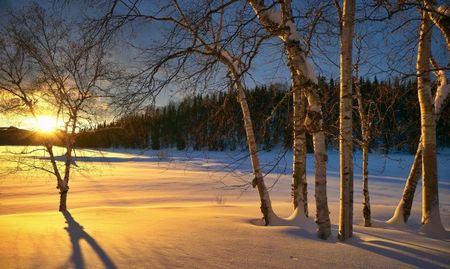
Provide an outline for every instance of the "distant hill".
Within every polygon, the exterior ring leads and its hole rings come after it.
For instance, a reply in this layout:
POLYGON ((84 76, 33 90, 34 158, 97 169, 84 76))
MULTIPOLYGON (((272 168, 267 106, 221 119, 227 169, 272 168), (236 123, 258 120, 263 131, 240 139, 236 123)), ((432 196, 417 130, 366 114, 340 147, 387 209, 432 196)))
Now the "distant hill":
POLYGON ((39 132, 22 129, 12 126, 8 127, 0 127, 0 145, 43 145, 45 141, 51 141, 55 145, 61 145, 62 137, 62 133, 54 133, 46 134, 39 132))

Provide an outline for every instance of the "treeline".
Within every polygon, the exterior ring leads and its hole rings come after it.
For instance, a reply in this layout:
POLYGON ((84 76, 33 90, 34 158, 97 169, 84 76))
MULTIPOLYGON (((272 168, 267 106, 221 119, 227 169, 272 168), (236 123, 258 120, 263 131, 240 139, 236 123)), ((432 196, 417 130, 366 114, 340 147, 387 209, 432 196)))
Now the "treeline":
MULTIPOLYGON (((188 147, 197 150, 203 149, 214 150, 232 150, 245 148, 246 141, 242 118, 242 114, 239 104, 236 100, 236 93, 217 92, 210 94, 187 97, 178 103, 171 102, 163 107, 147 107, 145 111, 124 116, 109 124, 104 123, 99 125, 94 129, 84 129, 77 138, 77 145, 83 147, 130 147, 160 149, 160 148, 175 147, 181 150, 188 147)), ((264 145, 264 149, 269 150, 274 146, 291 140, 290 112, 292 108, 287 87, 282 85, 269 85, 256 88, 248 92, 248 99, 253 120, 258 143, 264 145), (278 103, 278 107, 270 118, 273 109, 278 103)))
MULTIPOLYGON (((92 129, 84 129, 77 135, 77 147, 116 147, 161 149, 162 148, 221 150, 233 150, 246 148, 245 133, 242 120, 242 113, 236 98, 236 93, 219 92, 184 98, 181 102, 175 103, 171 102, 163 107, 149 107, 141 112, 126 115, 113 122, 100 124, 92 129)), ((383 81, 362 79, 358 82, 371 119, 371 148, 385 152, 395 150, 415 152, 420 136, 420 114, 417 96, 417 84, 412 81, 403 82, 398 79, 383 81)), ((292 102, 288 86, 279 84, 260 86, 248 91, 247 96, 253 120, 257 142, 265 150, 269 150, 276 146, 292 147, 292 102)), ((331 79, 320 78, 319 85, 324 117, 324 126, 327 136, 327 144, 332 147, 338 146, 339 109, 339 83, 331 79)), ((438 146, 450 146, 450 114, 448 109, 443 109, 437 131, 438 146)), ((355 100, 354 121, 354 136, 357 143, 360 136, 360 125, 355 100)), ((308 136, 308 149, 312 150, 312 141, 308 136)))

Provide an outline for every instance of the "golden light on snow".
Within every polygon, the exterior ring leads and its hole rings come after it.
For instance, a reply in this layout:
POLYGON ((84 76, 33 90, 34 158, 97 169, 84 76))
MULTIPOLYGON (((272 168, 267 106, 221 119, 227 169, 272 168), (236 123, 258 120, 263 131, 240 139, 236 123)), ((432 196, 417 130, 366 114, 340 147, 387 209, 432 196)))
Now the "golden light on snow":
POLYGON ((25 120, 25 124, 29 129, 36 130, 42 132, 48 133, 53 132, 57 129, 58 125, 58 120, 54 117, 45 115, 41 115, 36 118, 30 118, 25 120))

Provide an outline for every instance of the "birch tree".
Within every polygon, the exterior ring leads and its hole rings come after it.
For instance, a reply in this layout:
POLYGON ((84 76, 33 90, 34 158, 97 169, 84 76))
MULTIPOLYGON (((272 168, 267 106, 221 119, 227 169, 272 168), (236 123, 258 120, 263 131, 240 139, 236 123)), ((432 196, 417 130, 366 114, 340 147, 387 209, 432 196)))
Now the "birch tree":
MULTIPOLYGON (((298 113, 302 112, 298 101, 301 95, 305 94, 308 105, 307 114, 305 120, 305 127, 313 136, 315 164, 315 187, 316 209, 316 222, 318 225, 318 236, 323 239, 329 238, 330 232, 330 223, 326 189, 326 167, 327 157, 325 141, 325 136, 322 127, 322 112, 320 100, 317 91, 317 78, 312 67, 308 61, 305 48, 301 45, 301 37, 295 26, 294 19, 292 12, 291 1, 284 1, 280 3, 280 10, 277 10, 274 5, 268 7, 264 5, 264 1, 248 0, 255 12, 261 23, 271 35, 279 37, 283 43, 288 57, 288 65, 291 72, 292 84, 294 95, 294 100, 297 99, 298 113)), ((296 137, 298 142, 294 145, 294 154, 298 154, 301 144, 301 137, 296 137)), ((301 171, 301 162, 294 163, 294 167, 301 171)), ((297 118, 301 120, 301 115, 296 113, 297 118)), ((297 125, 297 131, 301 127, 297 125)), ((301 189, 296 192, 302 193, 301 189)), ((296 156, 293 160, 297 160, 296 156)))
POLYGON ((339 227, 339 234, 338 236, 340 240, 345 240, 352 237, 353 207, 353 154, 352 121, 352 57, 353 31, 355 11, 355 0, 343 0, 342 9, 340 8, 339 3, 335 1, 340 19, 340 111, 339 130, 340 158, 340 204, 339 227))
POLYGON ((371 112, 370 108, 367 108, 361 92, 361 85, 359 79, 359 67, 361 59, 361 55, 362 37, 358 37, 356 43, 357 53, 355 65, 354 69, 355 85, 355 90, 357 102, 357 106, 358 114, 360 119, 361 131, 362 165, 362 178, 363 210, 364 226, 368 227, 371 226, 371 219, 370 200, 368 184, 368 169, 369 147, 371 139, 370 129, 372 124, 371 121, 371 112))
MULTIPOLYGON (((306 168, 306 139, 304 122, 306 115, 306 103, 305 96, 301 90, 301 83, 298 76, 292 77, 293 97, 293 169, 292 192, 293 204, 295 210, 299 205, 300 200, 302 205, 303 203, 305 216, 308 217, 308 204, 307 191, 306 168)), ((295 70, 291 70, 291 74, 295 74, 295 70)))
POLYGON ((110 70, 107 66, 105 46, 92 46, 89 39, 83 39, 79 32, 69 27, 64 20, 46 14, 44 10, 38 5, 33 5, 21 14, 11 19, 11 24, 3 31, 1 46, 0 91, 13 100, 31 117, 37 119, 42 106, 46 107, 46 113, 52 113, 56 118, 60 118, 63 122, 62 130, 57 131, 62 137, 61 143, 64 148, 63 165, 60 165, 54 151, 54 139, 44 139, 44 150, 48 155, 51 168, 33 165, 32 169, 39 169, 54 175, 60 195, 59 211, 67 211, 67 197, 72 168, 74 164, 74 146, 76 134, 81 120, 85 119, 94 113, 97 102, 106 92, 100 85, 107 80, 110 70))
MULTIPOLYGON (((219 72, 216 62, 226 71, 226 77, 230 82, 231 90, 237 92, 237 99, 242 110, 245 132, 253 175, 252 186, 257 188, 260 200, 260 208, 266 225, 276 224, 279 219, 273 211, 268 190, 265 184, 258 155, 258 146, 256 142, 252 119, 247 101, 244 76, 249 69, 252 61, 258 52, 258 48, 265 39, 258 28, 246 14, 246 8, 234 0, 228 1, 208 1, 188 2, 173 0, 160 6, 156 4, 147 12, 141 11, 138 3, 132 6, 119 6, 122 1, 112 1, 110 12, 103 19, 102 28, 106 21, 111 27, 106 26, 105 31, 122 27, 125 23, 140 19, 160 23, 172 28, 166 33, 168 42, 155 40, 157 45, 153 48, 144 49, 152 59, 151 64, 144 67, 142 73, 144 77, 144 86, 139 86, 144 94, 132 94, 133 101, 141 102, 151 94, 157 93, 172 82, 180 84, 192 80, 198 80, 201 76, 205 80, 211 79, 206 74, 213 74, 207 72, 219 72), (163 71, 167 78, 161 81, 158 77, 163 71), (122 8, 126 12, 121 12, 122 8)), ((126 94, 124 98, 129 99, 130 94, 126 94)))
POLYGON ((436 150, 436 125, 431 92, 430 77, 429 72, 431 45, 431 19, 426 11, 421 11, 421 18, 417 59, 418 93, 421 115, 421 133, 422 155, 422 177, 423 181, 422 188, 422 222, 424 231, 437 227, 441 230, 443 230, 440 218, 439 209, 437 173, 436 150))
MULTIPOLYGON (((421 137, 410 172, 406 181, 401 200, 400 201, 395 210, 393 217, 387 222, 393 224, 399 224, 406 223, 410 215, 416 187, 420 178, 422 173, 423 149, 423 131, 421 137)), ((429 55, 429 64, 426 66, 432 65, 439 83, 436 92, 432 105, 433 111, 435 115, 435 125, 439 119, 442 107, 450 93, 450 87, 447 81, 445 70, 441 68, 433 58, 430 53, 424 53, 429 55)), ((431 24, 428 20, 431 20, 435 26, 439 29, 447 43, 449 46, 448 32, 449 34, 448 26, 445 22, 447 14, 450 12, 449 6, 444 6, 434 7, 430 1, 424 1, 424 7, 421 12, 422 13, 427 11, 429 17, 426 24, 431 24)), ((420 42, 424 42, 424 37, 419 37, 419 45, 425 46, 420 53, 427 51, 428 42, 422 43, 420 42)), ((424 69, 422 61, 420 67, 424 69)), ((421 80, 422 86, 424 82, 422 78, 421 80)), ((426 85, 429 84, 425 78, 426 85)), ((417 64, 417 69, 419 66, 419 61, 417 64)), ((418 52, 418 60, 419 58, 419 50, 418 52)), ((418 74, 422 72, 417 71, 418 74)))

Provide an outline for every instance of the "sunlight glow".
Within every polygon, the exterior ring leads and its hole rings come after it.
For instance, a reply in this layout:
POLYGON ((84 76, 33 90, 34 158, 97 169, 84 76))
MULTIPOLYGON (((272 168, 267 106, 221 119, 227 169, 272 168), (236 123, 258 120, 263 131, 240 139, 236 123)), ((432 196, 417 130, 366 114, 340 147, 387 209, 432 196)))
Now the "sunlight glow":
POLYGON ((57 128, 57 119, 53 117, 49 116, 46 116, 42 115, 43 116, 39 116, 35 119, 28 121, 30 125, 31 129, 33 129, 38 131, 47 133, 54 132, 57 128))

